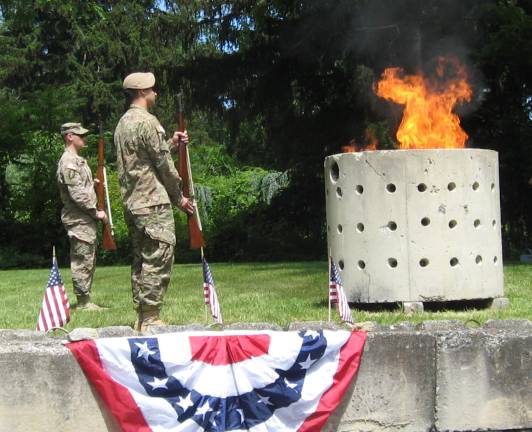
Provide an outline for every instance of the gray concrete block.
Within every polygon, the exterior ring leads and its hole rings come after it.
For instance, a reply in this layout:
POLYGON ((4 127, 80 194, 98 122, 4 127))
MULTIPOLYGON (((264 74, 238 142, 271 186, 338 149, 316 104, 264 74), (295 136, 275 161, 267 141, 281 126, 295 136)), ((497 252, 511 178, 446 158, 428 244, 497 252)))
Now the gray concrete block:
POLYGON ((279 326, 275 324, 269 323, 234 323, 222 326, 224 330, 263 330, 282 331, 283 329, 279 326))
POLYGON ((423 313, 424 309, 424 307, 423 302, 403 302, 403 310, 405 314, 422 313, 423 313))
POLYGON ((400 322, 387 326, 383 326, 383 330, 396 331, 415 331, 417 326, 412 323, 407 321, 402 321, 404 322, 400 322))
POLYGON ((438 431, 462 431, 504 429, 521 429, 532 428, 532 334, 509 330, 499 331, 466 330, 459 332, 452 332, 438 337, 437 348, 436 426, 438 431))
POLYGON ((144 336, 147 336, 161 334, 174 332, 195 331, 204 331, 210 329, 206 325, 200 324, 188 324, 186 325, 173 325, 151 326, 149 327, 146 332, 138 333, 144 336))
POLYGON ((504 330, 532 332, 532 321, 524 319, 511 319, 509 320, 487 320, 483 327, 486 329, 493 329, 504 330))
POLYGON ((434 321, 425 321, 416 327, 420 330, 432 332, 436 332, 453 331, 460 330, 464 329, 464 323, 458 320, 436 320, 434 321))
POLYGON ((6 341, 10 342, 19 341, 42 341, 49 339, 45 332, 34 331, 30 330, 1 329, 0 330, 0 341, 2 342, 6 341))
POLYGON ((334 321, 303 321, 301 322, 294 322, 289 324, 287 331, 315 330, 316 331, 324 329, 329 330, 345 330, 349 328, 346 325, 340 324, 334 321))
POLYGON ((67 348, 62 345, 60 340, 50 339, 40 342, 23 342, 0 346, 0 432, 42 432, 54 430, 58 428, 65 432, 96 431, 119 431, 114 422, 99 404, 78 364, 67 348))
POLYGON ((97 328, 99 338, 114 337, 130 337, 137 336, 138 332, 131 327, 127 326, 111 326, 109 327, 97 328))
POLYGON ((500 310, 508 308, 510 306, 510 302, 508 298, 504 297, 498 297, 493 299, 491 303, 490 308, 494 310, 500 310))
POLYGON ((357 378, 345 396, 342 405, 332 416, 327 425, 323 430, 327 432, 340 431, 346 432, 393 431, 412 432, 429 431, 434 423, 435 359, 435 337, 427 334, 400 332, 380 332, 378 333, 369 333, 357 378))

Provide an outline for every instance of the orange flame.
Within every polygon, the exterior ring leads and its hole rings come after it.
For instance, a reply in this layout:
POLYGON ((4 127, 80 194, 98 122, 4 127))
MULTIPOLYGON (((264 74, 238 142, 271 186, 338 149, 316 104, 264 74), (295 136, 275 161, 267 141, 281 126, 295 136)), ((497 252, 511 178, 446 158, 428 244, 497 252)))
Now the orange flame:
POLYGON ((378 139, 376 137, 374 133, 371 129, 366 129, 365 134, 365 140, 366 144, 364 148, 364 150, 371 151, 377 150, 378 143, 378 139))
POLYGON ((459 117, 451 111, 457 102, 471 101, 472 91, 467 82, 467 74, 464 66, 460 65, 457 61, 440 57, 438 61, 435 80, 430 80, 421 75, 404 75, 401 68, 390 68, 386 69, 377 85, 376 93, 379 96, 405 106, 402 119, 397 132, 397 138, 401 149, 430 148, 463 148, 468 137, 461 127, 459 117), (446 72, 455 70, 452 78, 445 78, 446 72))
POLYGON ((347 145, 341 146, 341 150, 343 154, 344 153, 357 152, 358 150, 355 139, 351 139, 347 145))

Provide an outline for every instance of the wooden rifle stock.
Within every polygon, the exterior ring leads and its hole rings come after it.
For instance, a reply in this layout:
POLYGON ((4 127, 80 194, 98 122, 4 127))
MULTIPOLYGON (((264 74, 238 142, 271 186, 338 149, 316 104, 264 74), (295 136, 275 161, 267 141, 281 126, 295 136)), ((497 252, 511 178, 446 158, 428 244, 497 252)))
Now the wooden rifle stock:
MULTIPOLYGON (((180 143, 179 148, 179 160, 178 171, 182 181, 182 189, 184 197, 190 199, 194 207, 194 211, 192 215, 188 214, 188 223, 190 243, 190 249, 199 249, 205 247, 205 241, 203 237, 201 222, 198 212, 197 204, 195 200, 191 169, 188 149, 188 145, 180 143)), ((183 104, 182 93, 178 93, 178 130, 183 133, 185 130, 184 105, 183 104)))
POLYGON ((106 250, 116 250, 116 245, 114 239, 111 210, 107 185, 107 179, 105 167, 104 150, 105 143, 101 124, 100 123, 100 128, 98 146, 98 155, 97 178, 99 181, 96 187, 98 202, 98 210, 107 212, 108 222, 103 224, 102 240, 102 247, 106 250))

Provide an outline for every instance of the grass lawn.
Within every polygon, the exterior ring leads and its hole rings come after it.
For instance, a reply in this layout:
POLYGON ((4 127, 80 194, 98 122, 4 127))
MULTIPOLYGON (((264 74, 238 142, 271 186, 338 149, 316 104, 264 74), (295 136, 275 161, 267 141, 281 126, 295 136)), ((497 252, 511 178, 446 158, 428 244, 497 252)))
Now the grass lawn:
MULTIPOLYGON (((327 262, 298 262, 294 263, 212 263, 211 267, 215 280, 225 322, 270 322, 284 326, 293 321, 327 320, 327 262)), ((452 310, 435 311, 407 316, 398 309, 372 312, 353 310, 355 321, 376 321, 385 325, 407 320, 412 322, 439 319, 475 320, 482 323, 489 319, 532 318, 532 265, 506 264, 505 269, 505 294, 510 300, 511 306, 505 310, 493 311, 488 309, 452 310)), ((72 320, 66 328, 85 327, 99 327, 115 325, 133 325, 136 315, 132 308, 129 275, 129 267, 97 267, 93 289, 93 299, 97 303, 110 309, 100 312, 73 311, 72 320)), ((0 328, 17 328, 34 329, 45 285, 48 279, 49 269, 0 271, 0 328)), ((205 323, 203 300, 202 273, 200 264, 174 265, 172 279, 163 311, 163 319, 170 324, 205 323)), ((61 271, 71 303, 75 303, 69 270, 64 267, 61 271)))

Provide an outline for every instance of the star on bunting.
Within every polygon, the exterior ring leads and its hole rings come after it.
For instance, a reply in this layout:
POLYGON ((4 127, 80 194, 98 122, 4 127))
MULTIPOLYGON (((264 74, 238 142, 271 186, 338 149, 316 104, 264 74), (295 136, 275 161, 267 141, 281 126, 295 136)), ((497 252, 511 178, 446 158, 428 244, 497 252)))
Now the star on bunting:
POLYGON ((271 402, 270 401, 270 397, 266 397, 262 396, 259 395, 260 401, 261 402, 267 406, 270 405, 275 405, 271 402))
POLYGON ((315 361, 310 358, 310 354, 309 354, 306 360, 298 363, 302 369, 309 369, 310 367, 315 361))
POLYGON ((137 356, 137 358, 143 357, 147 362, 149 355, 155 354, 155 351, 151 351, 148 347, 147 342, 141 343, 143 344, 139 343, 136 342, 135 344, 139 349, 137 356))
POLYGON ((186 397, 180 397, 179 401, 175 404, 177 405, 185 411, 189 408, 194 405, 194 404, 191 397, 191 393, 188 393, 186 397))
POLYGON ((289 382, 287 378, 284 378, 284 381, 287 387, 289 387, 291 389, 295 389, 297 387, 297 383, 293 383, 289 382))
POLYGON ((196 410, 195 416, 196 415, 198 415, 203 416, 213 409, 210 406, 209 401, 206 402, 206 403, 196 410))
POLYGON ((154 390, 158 388, 168 389, 167 385, 168 379, 169 378, 159 379, 156 377, 153 378, 155 379, 151 382, 148 382, 148 384, 152 386, 152 390, 154 390))
POLYGON ((319 333, 317 331, 311 330, 307 330, 305 334, 305 336, 308 336, 313 338, 314 339, 319 337, 319 333))

